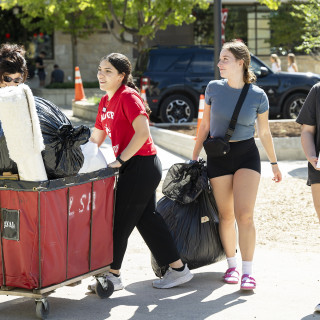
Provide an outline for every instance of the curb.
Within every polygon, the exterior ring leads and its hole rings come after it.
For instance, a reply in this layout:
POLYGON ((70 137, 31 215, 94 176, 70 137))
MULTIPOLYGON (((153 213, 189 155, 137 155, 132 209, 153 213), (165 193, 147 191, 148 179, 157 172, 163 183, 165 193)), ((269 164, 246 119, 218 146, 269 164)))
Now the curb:
MULTIPOLYGON (((154 143, 167 150, 180 155, 187 158, 187 159, 191 159, 195 142, 194 137, 192 136, 164 129, 154 127, 150 126, 150 131, 154 141, 154 143)), ((306 160, 306 158, 301 145, 300 137, 285 137, 283 138, 273 138, 276 153, 278 161, 287 160, 306 160)), ((262 161, 268 161, 268 158, 259 138, 255 139, 260 155, 262 161)), ((203 148, 199 155, 206 160, 206 155, 203 148)))

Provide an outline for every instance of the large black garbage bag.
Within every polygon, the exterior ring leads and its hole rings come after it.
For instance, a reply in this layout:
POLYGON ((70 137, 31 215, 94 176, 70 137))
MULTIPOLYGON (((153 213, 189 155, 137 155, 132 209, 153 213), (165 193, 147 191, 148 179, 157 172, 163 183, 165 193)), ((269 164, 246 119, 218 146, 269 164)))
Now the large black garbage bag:
POLYGON ((18 173, 17 165, 14 161, 10 159, 6 141, 2 127, 0 121, 0 175, 3 175, 3 172, 10 172, 15 174, 18 173))
POLYGON ((80 145, 84 144, 89 140, 90 134, 90 129, 85 126, 73 127, 70 121, 59 108, 52 103, 40 97, 35 97, 35 104, 40 122, 41 129, 45 145, 45 149, 42 153, 45 168, 49 179, 55 179, 74 175, 78 173, 84 162, 84 157, 81 150, 80 145))
MULTIPOLYGON (((183 204, 165 197, 161 198, 157 204, 157 212, 162 216, 166 223, 174 240, 183 263, 187 263, 190 269, 194 269, 217 262, 225 258, 225 254, 222 245, 219 234, 219 226, 218 213, 213 196, 211 191, 207 189, 202 191, 198 197, 192 202, 187 204, 183 204)), ((152 255, 151 263, 153 270, 158 277, 162 277, 169 266, 160 266, 152 255)))
POLYGON ((190 203, 196 199, 204 189, 207 189, 208 185, 208 181, 206 168, 204 160, 200 159, 199 161, 191 161, 188 163, 178 163, 171 166, 167 174, 163 183, 162 190, 163 194, 172 200, 174 200, 184 204, 190 203))

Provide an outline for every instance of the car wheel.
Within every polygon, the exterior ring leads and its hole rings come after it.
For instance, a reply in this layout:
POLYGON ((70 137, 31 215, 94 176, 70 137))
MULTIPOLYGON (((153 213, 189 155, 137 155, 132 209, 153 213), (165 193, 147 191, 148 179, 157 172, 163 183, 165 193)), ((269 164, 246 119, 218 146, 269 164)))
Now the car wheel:
POLYGON ((191 122, 194 117, 194 107, 192 101, 184 95, 172 95, 165 99, 162 103, 160 109, 160 117, 163 122, 176 123, 191 122))
POLYGON ((296 119, 300 111, 307 96, 307 94, 302 93, 298 93, 289 97, 285 102, 282 114, 284 119, 296 119))

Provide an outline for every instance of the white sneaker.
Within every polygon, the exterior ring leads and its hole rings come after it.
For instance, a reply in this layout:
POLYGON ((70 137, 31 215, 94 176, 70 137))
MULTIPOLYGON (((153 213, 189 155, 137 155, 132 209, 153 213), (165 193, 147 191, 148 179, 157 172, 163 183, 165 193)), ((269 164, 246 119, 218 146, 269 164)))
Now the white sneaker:
POLYGON ((320 312, 320 302, 315 308, 315 312, 320 312))
MULTIPOLYGON (((114 291, 116 291, 124 289, 124 286, 122 282, 121 276, 117 277, 112 274, 112 273, 109 272, 105 274, 104 277, 112 282, 114 286, 114 291)), ((91 282, 88 286, 88 290, 89 290, 95 293, 96 285, 97 284, 97 280, 94 280, 92 284, 91 282)))
POLYGON ((173 270, 170 266, 169 268, 163 277, 163 278, 153 281, 153 287, 163 289, 171 288, 185 283, 189 281, 193 278, 193 274, 190 271, 186 263, 184 270, 179 272, 180 271, 173 270))

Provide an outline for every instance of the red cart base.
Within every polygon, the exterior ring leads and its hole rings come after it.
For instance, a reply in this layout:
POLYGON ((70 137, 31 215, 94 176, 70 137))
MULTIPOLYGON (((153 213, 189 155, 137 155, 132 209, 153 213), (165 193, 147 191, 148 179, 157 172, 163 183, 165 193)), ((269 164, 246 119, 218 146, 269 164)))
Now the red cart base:
POLYGON ((113 243, 112 239, 115 177, 113 169, 107 168, 92 173, 42 182, 11 181, 7 180, 0 181, 1 231, 0 282, 1 286, 31 289, 40 289, 72 279, 111 264, 113 257, 113 243))

